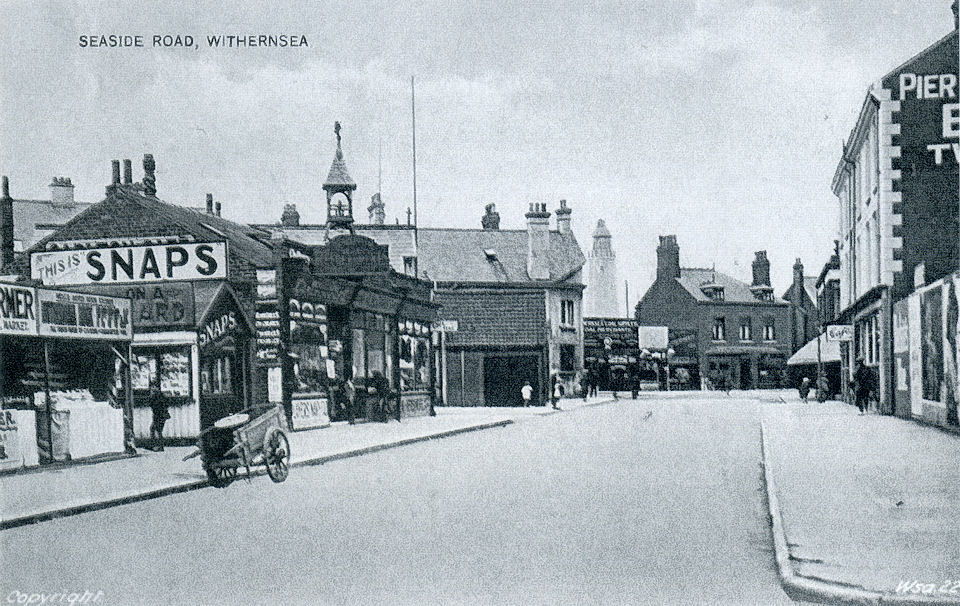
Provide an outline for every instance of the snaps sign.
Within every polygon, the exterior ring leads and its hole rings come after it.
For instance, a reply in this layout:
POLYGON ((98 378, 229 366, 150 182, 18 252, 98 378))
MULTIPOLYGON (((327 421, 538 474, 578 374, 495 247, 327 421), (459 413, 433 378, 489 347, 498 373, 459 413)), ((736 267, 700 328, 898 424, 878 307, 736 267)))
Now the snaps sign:
POLYGON ((76 250, 34 252, 31 256, 31 277, 47 285, 117 284, 142 282, 178 281, 210 279, 223 279, 227 278, 226 244, 222 242, 212 243, 190 243, 144 246, 130 246, 76 250))

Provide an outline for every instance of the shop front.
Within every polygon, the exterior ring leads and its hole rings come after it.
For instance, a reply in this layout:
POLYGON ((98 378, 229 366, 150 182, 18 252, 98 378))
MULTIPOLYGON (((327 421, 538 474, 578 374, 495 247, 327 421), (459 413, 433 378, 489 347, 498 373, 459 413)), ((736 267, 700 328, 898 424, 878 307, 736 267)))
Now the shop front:
POLYGON ((386 248, 365 237, 342 235, 321 247, 302 247, 283 263, 281 335, 288 353, 282 366, 282 394, 294 430, 325 426, 332 421, 362 421, 430 414, 433 406, 432 328, 437 306, 431 303, 428 283, 392 271, 386 256, 386 248), (353 387, 354 398, 350 403, 348 381, 353 387))
POLYGON ((0 414, 0 471, 51 462, 84 459, 111 453, 122 453, 132 445, 132 419, 129 395, 129 345, 132 339, 131 306, 128 299, 2 283, 0 287, 0 414))
POLYGON ((223 242, 195 243, 174 241, 163 244, 117 246, 75 250, 60 250, 34 254, 31 261, 33 273, 41 278, 52 273, 44 269, 78 255, 82 263, 96 269, 98 259, 117 259, 117 267, 102 272, 90 270, 69 275, 57 274, 56 281, 80 292, 130 299, 133 336, 129 358, 132 396, 132 433, 140 444, 152 443, 151 428, 155 408, 169 416, 161 433, 166 444, 192 443, 203 429, 220 417, 242 409, 250 402, 250 382, 253 352, 252 323, 238 295, 226 280, 227 248, 223 242), (131 258, 135 267, 154 266, 148 259, 165 260, 173 266, 156 272, 127 273, 123 266, 131 258), (192 259, 202 259, 204 263, 187 272, 180 268, 192 259))
POLYGON ((640 360, 639 338, 638 334, 639 326, 637 320, 614 318, 585 318, 583 319, 584 335, 585 366, 591 382, 597 385, 599 390, 621 391, 637 389, 640 381, 644 379, 648 365, 640 360))

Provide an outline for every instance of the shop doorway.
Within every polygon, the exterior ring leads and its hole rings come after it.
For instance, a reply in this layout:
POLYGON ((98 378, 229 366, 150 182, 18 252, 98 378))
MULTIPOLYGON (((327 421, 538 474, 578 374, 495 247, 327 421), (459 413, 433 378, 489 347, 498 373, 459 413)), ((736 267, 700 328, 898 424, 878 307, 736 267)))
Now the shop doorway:
POLYGON ((740 389, 745 390, 750 390, 753 386, 753 381, 752 364, 750 358, 744 358, 740 360, 740 368, 739 377, 740 389))
POLYGON ((533 389, 534 399, 534 404, 544 404, 536 399, 540 392, 538 355, 523 355, 521 356, 485 356, 484 361, 484 400, 486 406, 499 406, 504 407, 523 406, 521 390, 528 380, 533 389))

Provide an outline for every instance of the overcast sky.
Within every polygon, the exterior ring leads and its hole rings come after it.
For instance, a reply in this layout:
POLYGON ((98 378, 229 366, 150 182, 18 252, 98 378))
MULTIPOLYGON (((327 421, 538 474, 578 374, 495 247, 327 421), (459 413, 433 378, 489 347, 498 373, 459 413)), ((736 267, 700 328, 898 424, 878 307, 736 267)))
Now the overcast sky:
POLYGON ((378 146, 382 146, 382 191, 390 223, 412 203, 410 76, 416 75, 418 208, 421 226, 479 227, 484 203, 496 202, 504 228, 522 228, 528 203, 568 200, 577 237, 586 253, 598 218, 604 218, 613 235, 621 282, 629 280, 631 307, 654 279, 657 235, 677 233, 684 266, 711 266, 748 280, 753 251, 767 249, 778 296, 789 284, 794 258, 801 257, 810 276, 828 259, 836 233, 837 204, 829 188, 843 141, 850 131, 870 84, 953 29, 950 0, 831 0, 795 1, 695 0, 545 3, 528 1, 339 3, 310 1, 285 3, 163 2, 0 2, 0 172, 10 177, 13 197, 48 199, 51 176, 71 176, 79 201, 98 201, 110 179, 110 159, 133 158, 135 180, 142 178, 142 154, 155 154, 159 198, 200 207, 208 191, 224 204, 224 215, 243 222, 277 222, 285 202, 296 204, 304 223, 325 220, 322 184, 335 152, 334 120, 341 121, 346 164, 358 185, 355 214, 363 219, 378 182, 378 146), (207 35, 293 34, 306 36, 309 47, 209 49, 207 35), (145 48, 79 48, 80 35, 142 34, 145 48), (200 48, 151 48, 154 35, 192 35, 200 48))

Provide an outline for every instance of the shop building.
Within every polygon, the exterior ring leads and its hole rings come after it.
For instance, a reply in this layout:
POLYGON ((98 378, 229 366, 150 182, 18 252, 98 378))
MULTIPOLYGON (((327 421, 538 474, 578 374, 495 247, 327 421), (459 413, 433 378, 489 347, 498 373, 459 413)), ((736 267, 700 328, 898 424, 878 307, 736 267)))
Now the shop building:
POLYGON ((753 279, 750 285, 712 269, 680 267, 679 244, 674 235, 661 236, 657 252, 657 278, 637 305, 636 317, 640 326, 667 326, 669 333, 669 348, 675 352, 671 365, 675 373, 683 373, 690 381, 736 389, 779 387, 785 384, 785 363, 790 353, 790 308, 788 302, 774 298, 770 281, 769 262, 764 251, 759 251, 753 263, 753 279))
POLYGON ((70 177, 54 177, 49 185, 50 199, 26 199, 10 197, 8 181, 4 181, 3 197, 9 201, 13 229, 11 237, 14 252, 18 255, 29 249, 40 240, 51 233, 88 207, 89 203, 77 201, 74 196, 74 186, 70 177))
MULTIPOLYGON (((327 223, 322 230, 273 230, 280 261, 274 283, 262 283, 257 307, 258 355, 261 364, 268 365, 269 400, 282 402, 290 413, 294 429, 316 427, 337 420, 371 420, 382 416, 379 408, 385 399, 396 418, 432 414, 436 396, 436 376, 432 343, 438 305, 431 301, 431 284, 395 270, 391 265, 390 246, 379 244, 355 228, 353 217, 353 196, 356 186, 346 167, 337 123, 337 150, 323 188, 326 193, 327 223), (348 380, 356 387, 356 406, 350 410, 345 388, 348 380), (288 355, 280 355, 270 336, 274 325, 274 308, 279 341, 288 355), (304 240, 323 233, 322 244, 303 244, 304 240), (307 232, 309 238, 293 238, 288 235, 307 232)), ((291 216, 295 208, 287 206, 285 228, 298 228, 291 216)))
POLYGON ((841 312, 837 321, 853 327, 854 339, 841 347, 844 385, 853 375, 859 363, 870 369, 873 396, 881 413, 894 412, 893 307, 916 288, 942 279, 957 268, 958 244, 958 138, 960 134, 960 112, 958 108, 958 40, 954 2, 954 31, 879 79, 868 90, 858 118, 842 150, 831 187, 839 202, 841 312))
POLYGON ((94 295, 123 296, 132 300, 131 316, 134 333, 130 358, 134 435, 139 439, 149 438, 152 402, 159 397, 167 406, 171 417, 163 431, 166 438, 191 441, 214 420, 247 407, 263 389, 261 373, 256 371, 253 315, 259 271, 272 270, 275 260, 268 234, 224 219, 209 194, 205 211, 166 203, 157 197, 154 159, 145 155, 143 182, 133 183, 129 160, 125 161, 124 181, 120 181, 120 162, 113 162, 113 178, 104 199, 89 207, 31 248, 20 264, 21 273, 40 285, 64 287, 94 295))
POLYGON ((131 304, 129 299, 42 288, 23 283, 0 282, 0 444, 0 471, 10 471, 39 464, 82 459, 113 453, 122 453, 132 445, 132 411, 130 397, 129 348, 132 337, 131 304))

